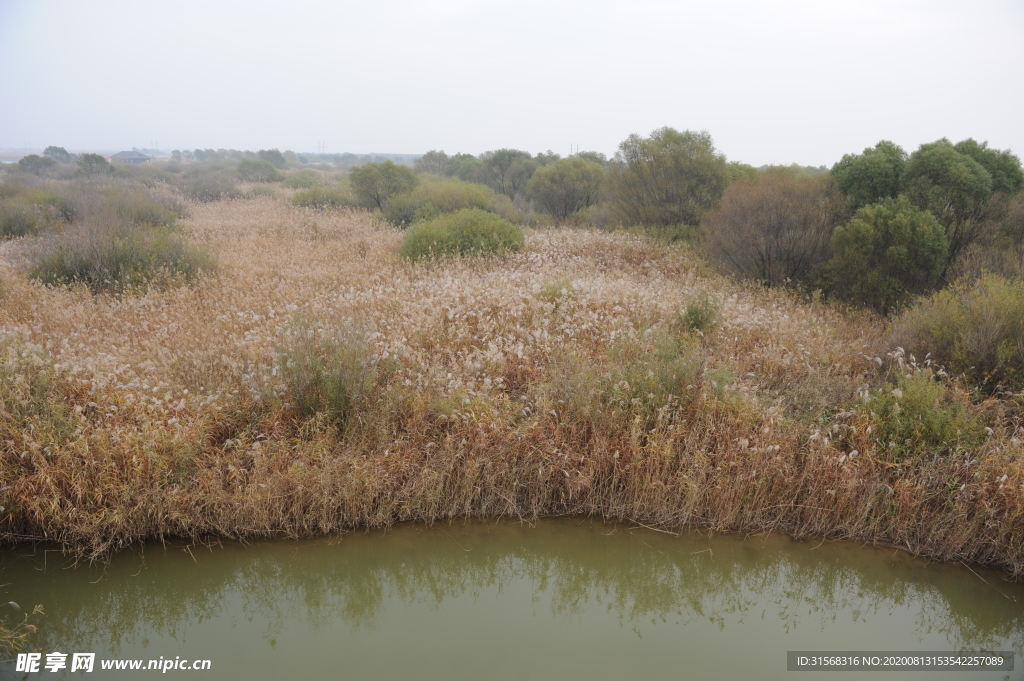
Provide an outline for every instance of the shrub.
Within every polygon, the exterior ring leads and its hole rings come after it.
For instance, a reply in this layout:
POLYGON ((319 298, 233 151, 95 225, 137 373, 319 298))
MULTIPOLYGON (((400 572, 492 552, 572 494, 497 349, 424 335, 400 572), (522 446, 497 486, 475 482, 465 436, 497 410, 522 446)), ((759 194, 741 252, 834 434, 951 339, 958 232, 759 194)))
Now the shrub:
POLYGON ((593 205, 600 199, 605 179, 605 169, 597 163, 574 157, 560 160, 540 168, 534 173, 527 186, 527 196, 537 202, 540 209, 554 217, 556 224, 561 223, 577 212, 593 205))
POLYGON ((99 205, 92 208, 104 216, 116 216, 130 223, 159 227, 169 227, 173 226, 178 216, 178 211, 171 207, 155 200, 144 190, 129 186, 116 186, 102 189, 99 205))
POLYGON ((343 427, 365 399, 379 386, 386 382, 393 369, 392 363, 372 360, 372 348, 354 333, 347 333, 328 338, 318 338, 309 330, 306 337, 284 363, 283 377, 288 387, 288 395, 302 420, 323 416, 335 425, 343 427))
POLYGON ((749 179, 737 180, 726 189, 718 206, 703 217, 702 224, 710 233, 710 254, 723 268, 735 275, 771 285, 808 279, 828 258, 833 230, 845 215, 845 200, 832 179, 826 175, 813 176, 798 168, 774 167, 749 179))
POLYGON ((984 425, 971 410, 969 400, 963 395, 935 380, 928 370, 914 375, 900 377, 894 389, 884 388, 869 399, 864 408, 873 416, 873 440, 888 460, 895 462, 953 454, 960 450, 979 446, 985 437, 984 425))
POLYGON ((719 305, 706 295, 700 299, 689 303, 685 311, 679 317, 679 323, 686 332, 696 333, 702 336, 713 332, 721 322, 721 313, 719 305))
POLYGON ((389 160, 382 163, 369 163, 352 169, 349 174, 349 182, 358 203, 364 207, 385 210, 391 197, 409 192, 416 186, 417 180, 412 170, 405 166, 399 166, 389 160))
POLYGON ((283 186, 294 189, 308 189, 321 184, 321 176, 316 172, 311 170, 303 169, 291 173, 283 180, 283 186))
POLYGON ((397 226, 406 226, 418 221, 428 220, 441 214, 469 208, 489 209, 495 197, 495 193, 485 185, 454 180, 441 180, 424 183, 418 186, 411 192, 393 197, 385 211, 385 219, 397 226))
POLYGON ((577 356, 555 356, 560 391, 572 413, 597 429, 633 429, 646 437, 659 421, 668 426, 672 414, 698 397, 703 382, 704 356, 699 343, 689 336, 676 334, 670 330, 661 330, 644 337, 642 341, 620 339, 609 347, 607 360, 596 362, 577 356))
POLYGON ((938 292, 907 310, 894 325, 893 336, 895 342, 921 356, 928 352, 953 373, 965 373, 974 384, 990 391, 1000 385, 1012 390, 1024 390, 1024 282, 989 274, 971 284, 959 284, 938 292))
POLYGON ((237 198, 240 194, 234 179, 219 171, 203 168, 190 168, 179 181, 178 186, 186 197, 199 202, 212 202, 221 200, 237 198))
POLYGON ((834 295, 860 305, 872 307, 883 313, 904 303, 910 294, 926 293, 938 280, 944 268, 947 246, 944 229, 932 215, 916 208, 903 199, 897 201, 889 200, 860 209, 849 223, 836 229, 832 239, 833 256, 826 266, 827 284, 834 295))
POLYGON ((293 196, 292 201, 295 206, 318 209, 353 207, 353 202, 346 192, 338 187, 330 187, 316 186, 306 190, 300 191, 293 196))
POLYGON ((239 162, 236 171, 243 180, 251 182, 276 182, 284 179, 284 174, 278 171, 269 161, 262 159, 246 159, 239 162))
POLYGON ((15 186, 5 185, 11 189, 5 193, 6 197, 0 198, 0 237, 17 237, 33 234, 47 225, 59 222, 70 222, 75 214, 75 209, 68 200, 53 192, 20 188, 15 186))
POLYGON ((415 261, 423 258, 494 253, 520 250, 525 242, 522 230, 499 216, 477 208, 456 211, 415 225, 408 230, 400 249, 400 256, 415 261))
POLYGON ((124 220, 85 221, 37 243, 28 253, 30 277, 52 285, 82 283, 94 291, 120 291, 143 287, 153 280, 192 280, 202 272, 214 269, 214 260, 210 254, 183 241, 172 228, 164 227, 141 227, 124 220))

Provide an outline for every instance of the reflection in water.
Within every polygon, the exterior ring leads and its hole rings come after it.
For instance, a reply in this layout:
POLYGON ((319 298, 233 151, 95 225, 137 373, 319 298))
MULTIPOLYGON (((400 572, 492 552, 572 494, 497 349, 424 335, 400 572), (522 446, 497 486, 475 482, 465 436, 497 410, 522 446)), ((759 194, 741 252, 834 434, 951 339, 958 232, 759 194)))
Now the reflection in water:
MULTIPOLYGON (((216 678, 274 678, 347 672, 344 678, 605 678, 678 676, 681 669, 715 678, 754 674, 763 679, 785 677, 785 650, 944 650, 1024 648, 1024 589, 985 571, 978 577, 962 567, 927 563, 899 553, 846 543, 797 542, 784 537, 682 536, 576 520, 548 520, 535 526, 479 523, 398 527, 388 532, 354 533, 341 538, 185 548, 155 545, 116 556, 109 565, 69 568, 59 552, 26 549, 1 555, 0 600, 45 604, 47 613, 34 644, 41 650, 96 652, 98 658, 205 657, 214 660, 216 678)), ((1020 656, 1011 678, 1024 678, 1020 656)), ((1001 678, 1005 675, 972 674, 971 678, 1001 678)))

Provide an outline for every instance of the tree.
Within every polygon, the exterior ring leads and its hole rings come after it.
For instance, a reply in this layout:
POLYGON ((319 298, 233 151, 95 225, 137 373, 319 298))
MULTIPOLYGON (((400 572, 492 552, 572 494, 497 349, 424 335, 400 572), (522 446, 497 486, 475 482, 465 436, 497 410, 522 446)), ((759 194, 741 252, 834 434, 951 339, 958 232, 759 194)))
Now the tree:
POLYGON ((647 139, 634 134, 621 143, 609 176, 614 212, 624 224, 658 226, 697 225, 702 214, 716 204, 729 182, 729 174, 725 157, 715 151, 710 133, 705 132, 677 131, 667 126, 654 131, 647 139))
POLYGON ((826 174, 815 175, 796 167, 772 167, 751 177, 737 180, 726 189, 718 206, 703 216, 702 224, 710 233, 710 253, 717 261, 733 274, 769 285, 810 279, 828 258, 833 230, 846 216, 846 202, 834 179, 826 174))
POLYGON ((278 169, 283 169, 286 165, 286 157, 277 149, 271 149, 269 150, 259 150, 257 153, 258 157, 263 160, 268 162, 278 169))
POLYGON ((903 197, 897 200, 889 199, 860 209, 848 224, 836 228, 832 240, 832 257, 828 264, 826 277, 831 291, 837 296, 885 313, 905 302, 909 295, 926 293, 937 283, 944 269, 947 247, 946 233, 941 224, 929 212, 919 209, 903 197))
POLYGON ((79 173, 87 175, 110 173, 114 170, 112 166, 103 156, 93 153, 86 153, 79 156, 77 165, 79 173))
POLYGON ((861 155, 847 154, 832 167, 831 174, 836 180, 839 187, 849 199, 851 208, 855 210, 869 204, 876 203, 887 198, 896 199, 899 194, 902 176, 907 162, 907 154, 901 147, 890 141, 882 140, 872 148, 866 148, 861 155))
POLYGON ((182 152, 179 150, 173 150, 171 153, 172 162, 180 163, 182 160, 182 152))
POLYGON ((1007 150, 990 149, 987 142, 979 143, 969 138, 956 144, 954 148, 960 153, 972 158, 985 168, 992 179, 992 192, 1002 192, 1008 194, 1015 194, 1024 187, 1024 175, 1019 157, 1007 150))
POLYGON ((73 159, 72 155, 62 147, 52 146, 47 146, 42 155, 60 163, 67 164, 71 163, 73 159))
POLYGON ((542 167, 549 165, 556 162, 561 159, 560 155, 549 149, 547 152, 539 152, 533 159, 542 167))
POLYGON ((573 155, 573 157, 578 158, 596 163, 600 165, 606 170, 609 166, 609 161, 607 157, 604 153, 593 151, 582 151, 573 155))
POLYGON ((399 166, 389 160, 382 163, 370 163, 355 167, 349 173, 349 180, 353 193, 360 204, 367 207, 385 210, 389 201, 393 196, 411 191, 415 186, 417 181, 412 169, 406 166, 399 166))
POLYGON ((595 203, 599 200, 604 183, 606 173, 602 165, 577 157, 570 157, 539 168, 533 175, 527 186, 527 196, 537 202, 542 210, 555 218, 556 224, 562 222, 574 213, 595 203))
POLYGON ((441 175, 447 174, 450 162, 450 158, 444 151, 430 150, 422 156, 416 159, 414 163, 413 169, 415 173, 429 173, 441 175))
POLYGON ((244 159, 238 163, 236 170, 239 176, 244 180, 251 182, 275 182, 284 179, 284 175, 272 165, 269 161, 262 159, 244 159))
POLYGON ((923 144, 909 159, 902 177, 903 193, 917 208, 931 212, 945 228, 948 245, 947 258, 943 273, 960 254, 983 237, 986 231, 985 209, 993 191, 992 177, 983 165, 970 156, 959 152, 948 139, 944 138, 933 143, 923 144))
POLYGON ((482 162, 470 179, 486 184, 497 192, 513 198, 524 191, 530 179, 540 164, 527 152, 513 149, 500 149, 495 151, 485 152, 482 157, 482 162))
POLYGON ((52 158, 35 154, 31 154, 19 159, 18 164, 21 169, 36 175, 41 175, 53 166, 57 165, 57 161, 52 158))

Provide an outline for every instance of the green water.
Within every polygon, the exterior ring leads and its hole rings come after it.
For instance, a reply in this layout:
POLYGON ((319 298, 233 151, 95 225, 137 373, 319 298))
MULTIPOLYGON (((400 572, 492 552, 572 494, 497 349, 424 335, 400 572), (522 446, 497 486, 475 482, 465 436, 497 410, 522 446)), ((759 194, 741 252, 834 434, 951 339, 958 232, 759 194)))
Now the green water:
MULTIPOLYGON (((798 542, 783 536, 671 535, 625 525, 562 519, 536 523, 466 523, 400 526, 385 532, 356 532, 328 539, 190 547, 154 544, 114 556, 109 564, 73 567, 59 551, 25 548, 0 555, 0 602, 46 606, 33 646, 44 652, 96 652, 96 671, 66 678, 127 679, 165 677, 157 671, 102 671, 100 659, 210 659, 211 671, 168 671, 166 678, 245 679, 587 679, 991 679, 1024 679, 1024 586, 1007 583, 995 573, 915 559, 901 552, 838 542, 798 542), (1016 671, 959 673, 891 672, 786 672, 786 650, 969 650, 1016 650, 1016 671)), ((17 674, 13 664, 0 663, 0 678, 60 679, 62 673, 17 674)))

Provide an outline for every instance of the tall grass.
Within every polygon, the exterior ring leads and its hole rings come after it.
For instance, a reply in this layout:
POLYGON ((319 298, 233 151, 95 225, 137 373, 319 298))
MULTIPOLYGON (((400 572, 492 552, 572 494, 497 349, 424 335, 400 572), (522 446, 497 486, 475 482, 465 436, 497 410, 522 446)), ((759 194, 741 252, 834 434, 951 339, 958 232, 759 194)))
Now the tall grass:
POLYGON ((453 258, 418 267, 396 256, 404 235, 361 212, 298 212, 283 199, 196 204, 184 224, 193 240, 227 254, 221 276, 196 287, 153 289, 143 296, 92 297, 72 288, 42 287, 12 275, 0 315, 4 337, 0 443, 0 531, 7 542, 47 537, 85 555, 99 555, 148 537, 303 535, 410 520, 433 521, 459 517, 589 514, 670 529, 694 523, 720 530, 776 530, 887 543, 936 558, 993 564, 1024 578, 1023 406, 1017 395, 973 402, 958 379, 927 382, 915 395, 901 382, 921 380, 911 365, 881 352, 887 340, 878 324, 787 292, 742 285, 709 273, 687 250, 625 235, 582 230, 526 231, 524 248, 503 258, 453 258), (936 402, 965 425, 936 440, 946 445, 894 456, 887 442, 917 438, 912 410, 936 402), (701 310, 712 291, 718 323, 685 322, 687 309, 701 310))
POLYGON ((200 273, 214 270, 214 257, 203 249, 189 245, 172 228, 144 226, 126 220, 81 223, 39 241, 28 250, 29 276, 49 285, 83 284, 94 291, 121 291, 144 288, 151 283, 194 280, 200 273))

